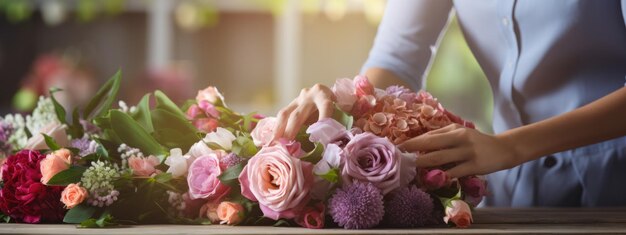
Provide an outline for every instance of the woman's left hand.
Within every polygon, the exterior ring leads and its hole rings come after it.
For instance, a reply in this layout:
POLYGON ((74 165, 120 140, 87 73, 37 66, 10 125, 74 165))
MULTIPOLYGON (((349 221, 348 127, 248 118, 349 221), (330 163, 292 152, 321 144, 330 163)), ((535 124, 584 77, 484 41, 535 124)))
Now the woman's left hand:
POLYGON ((443 128, 435 130, 409 140, 398 146, 401 150, 409 152, 427 152, 418 157, 416 163, 417 167, 426 168, 447 165, 451 163, 455 165, 446 172, 450 178, 456 178, 471 175, 482 175, 513 167, 524 162, 511 143, 501 137, 482 133, 477 130, 464 127, 457 124, 452 124, 443 128))

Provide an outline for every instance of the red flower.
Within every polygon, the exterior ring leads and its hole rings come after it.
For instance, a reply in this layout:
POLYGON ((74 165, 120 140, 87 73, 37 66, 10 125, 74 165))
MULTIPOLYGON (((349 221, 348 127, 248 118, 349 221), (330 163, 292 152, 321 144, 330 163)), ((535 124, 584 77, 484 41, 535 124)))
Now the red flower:
POLYGON ((63 204, 60 200, 64 187, 58 186, 46 186, 41 183, 40 161, 46 158, 39 151, 23 150, 14 155, 10 156, 2 167, 1 172, 4 185, 0 191, 0 211, 19 222, 34 223, 38 223, 45 222, 50 223, 61 222, 66 211, 63 204))

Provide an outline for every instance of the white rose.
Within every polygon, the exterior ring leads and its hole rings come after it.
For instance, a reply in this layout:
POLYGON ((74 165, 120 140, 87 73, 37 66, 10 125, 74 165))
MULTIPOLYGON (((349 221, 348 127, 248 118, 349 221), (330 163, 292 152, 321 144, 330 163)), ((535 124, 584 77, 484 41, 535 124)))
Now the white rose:
POLYGON ((180 148, 170 149, 170 156, 165 160, 165 164, 169 166, 167 172, 172 174, 172 176, 176 178, 186 176, 186 175, 188 171, 190 156, 188 155, 184 155, 182 154, 182 150, 180 148))
POLYGON ((224 128, 218 127, 215 131, 207 134, 204 139, 204 142, 208 143, 212 142, 217 144, 227 151, 232 149, 232 143, 236 138, 231 132, 224 128))
POLYGON ((36 150, 47 149, 49 148, 46 143, 42 133, 47 135, 53 138, 58 145, 62 147, 66 147, 70 145, 65 129, 66 129, 66 126, 61 124, 57 122, 53 122, 44 126, 36 133, 31 133, 34 135, 28 139, 27 143, 24 148, 25 149, 36 150))

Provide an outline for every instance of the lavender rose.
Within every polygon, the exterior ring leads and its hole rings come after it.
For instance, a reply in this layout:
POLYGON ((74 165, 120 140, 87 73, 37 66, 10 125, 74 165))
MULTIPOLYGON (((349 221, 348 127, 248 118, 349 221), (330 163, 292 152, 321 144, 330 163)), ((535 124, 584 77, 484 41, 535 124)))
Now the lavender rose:
POLYGON ((401 186, 407 185, 416 176, 415 159, 415 154, 404 153, 399 150, 388 139, 380 137, 368 132, 357 135, 347 144, 343 151, 342 156, 344 160, 344 164, 342 172, 342 179, 345 184, 350 184, 354 181, 370 182, 385 194, 401 186))

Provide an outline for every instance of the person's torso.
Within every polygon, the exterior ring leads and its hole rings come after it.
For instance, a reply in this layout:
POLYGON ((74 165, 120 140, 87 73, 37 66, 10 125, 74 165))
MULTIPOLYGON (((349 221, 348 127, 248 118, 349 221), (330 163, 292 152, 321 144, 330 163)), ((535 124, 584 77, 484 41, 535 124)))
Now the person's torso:
POLYGON ((626 82, 626 27, 621 3, 617 0, 604 0, 600 1, 586 0, 484 0, 480 1, 464 0, 454 0, 458 19, 468 44, 489 80, 494 93, 494 129, 496 133, 558 115, 582 106, 624 86, 626 82))

